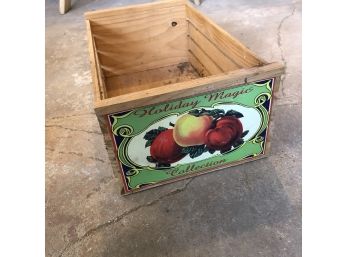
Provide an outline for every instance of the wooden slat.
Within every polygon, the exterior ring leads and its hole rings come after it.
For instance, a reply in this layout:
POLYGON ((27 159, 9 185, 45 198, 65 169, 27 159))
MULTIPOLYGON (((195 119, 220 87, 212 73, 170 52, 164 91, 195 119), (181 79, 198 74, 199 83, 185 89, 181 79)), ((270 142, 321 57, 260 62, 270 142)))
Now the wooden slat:
POLYGON ((194 68, 199 75, 201 76, 199 77, 203 77, 211 75, 204 66, 192 53, 193 52, 189 52, 188 55, 188 59, 190 63, 194 68))
POLYGON ((68 12, 71 8, 71 0, 60 0, 59 3, 59 8, 60 14, 64 14, 68 12))
MULTIPOLYGON (((131 42, 137 42, 147 40, 153 41, 161 37, 171 34, 180 34, 187 33, 187 27, 185 18, 176 18, 177 25, 174 28, 171 24, 173 19, 166 17, 168 18, 162 19, 151 19, 151 23, 150 20, 147 25, 142 23, 138 24, 133 24, 133 26, 129 26, 124 24, 112 24, 113 27, 109 27, 110 25, 104 27, 104 30, 95 32, 92 28, 94 38, 97 42, 98 48, 106 45, 106 47, 114 46, 117 44, 127 44, 131 42)), ((116 47, 122 47, 122 45, 116 47)))
POLYGON ((99 81, 97 73, 96 57, 96 53, 94 50, 94 41, 92 36, 90 23, 89 20, 86 20, 87 39, 88 41, 89 57, 90 61, 92 78, 93 86, 94 98, 95 102, 97 102, 101 100, 101 97, 99 89, 99 81))
MULTIPOLYGON (((182 3, 179 7, 175 7, 173 13, 167 11, 169 7, 165 8, 166 12, 162 12, 155 9, 148 9, 141 20, 138 18, 129 22, 114 22, 115 16, 108 17, 114 21, 108 24, 100 24, 98 20, 91 21, 93 35, 95 39, 101 66, 106 77, 157 68, 187 61, 187 25, 185 7, 182 3), (176 22, 175 27, 171 22, 176 22)), ((104 18, 103 22, 107 21, 104 18)))
POLYGON ((222 51, 237 63, 241 66, 245 68, 259 66, 263 64, 263 61, 236 39, 234 38, 225 31, 218 26, 210 19, 197 10, 191 5, 187 3, 187 12, 188 20, 193 26, 201 31, 210 41, 219 46, 222 51))
POLYGON ((189 36, 192 41, 194 41, 196 45, 200 46, 201 49, 204 49, 204 51, 209 57, 217 62, 220 68, 225 72, 232 71, 243 67, 235 63, 229 56, 225 54, 215 45, 198 30, 189 23, 189 36))
POLYGON ((101 68, 99 58, 97 54, 96 45, 95 46, 95 42, 93 39, 93 47, 95 55, 96 68, 97 72, 98 82, 99 87, 98 87, 100 94, 100 98, 103 99, 107 98, 108 97, 106 88, 105 83, 105 79, 104 74, 101 68))
POLYGON ((186 18, 186 10, 183 6, 179 8, 180 7, 163 8, 158 11, 152 10, 146 12, 142 12, 135 16, 130 18, 129 17, 111 16, 102 20, 99 19, 95 20, 91 20, 91 25, 94 32, 101 30, 103 30, 105 26, 121 24, 124 28, 126 24, 131 29, 133 24, 135 23, 139 25, 148 26, 147 22, 152 22, 152 20, 174 19, 179 18, 186 18))
POLYGON ((109 98, 99 102, 95 102, 95 110, 98 115, 129 110, 139 107, 144 106, 166 102, 172 100, 204 93, 227 88, 238 85, 245 84, 255 81, 281 75, 284 71, 284 67, 283 64, 277 63, 272 63, 263 66, 233 71, 227 74, 218 75, 201 78, 185 82, 173 84, 172 86, 164 86, 123 95, 116 97, 109 98))
POLYGON ((204 66, 209 73, 213 75, 217 74, 222 73, 224 72, 222 68, 211 58, 205 53, 204 49, 197 45, 194 41, 190 40, 189 41, 189 52, 197 58, 204 66))
MULTIPOLYGON (((187 60, 187 47, 186 34, 183 30, 170 32, 171 31, 160 33, 156 36, 147 37, 138 33, 139 37, 137 41, 133 41, 110 44, 98 44, 100 41, 96 38, 97 47, 101 65, 104 71, 106 77, 132 72, 135 72, 169 65, 185 61, 187 60)), ((146 30, 141 32, 145 34, 146 30)))
POLYGON ((110 97, 122 95, 127 94, 133 92, 139 92, 145 90, 162 86, 190 80, 197 78, 199 75, 196 71, 188 62, 175 65, 173 65, 156 69, 117 76, 107 78, 106 82, 108 90, 108 96, 110 97))

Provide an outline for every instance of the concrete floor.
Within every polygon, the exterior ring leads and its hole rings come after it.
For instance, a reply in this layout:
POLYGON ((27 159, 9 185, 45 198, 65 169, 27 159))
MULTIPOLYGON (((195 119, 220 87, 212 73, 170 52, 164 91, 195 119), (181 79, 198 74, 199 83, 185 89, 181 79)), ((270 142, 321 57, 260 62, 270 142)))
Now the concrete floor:
POLYGON ((271 156, 259 161, 197 177, 125 197, 119 196, 120 188, 118 179, 114 178, 97 121, 93 113, 92 101, 91 78, 83 13, 88 10, 145 2, 137 0, 110 1, 105 0, 73 1, 73 9, 64 16, 58 15, 58 1, 48 0, 46 4, 46 256, 73 256, 168 257, 219 256, 252 257, 256 256, 275 257, 301 256, 301 3, 287 0, 206 0, 199 8, 229 32, 262 57, 270 61, 284 61, 287 67, 282 90, 278 93, 273 112, 273 132, 271 156))

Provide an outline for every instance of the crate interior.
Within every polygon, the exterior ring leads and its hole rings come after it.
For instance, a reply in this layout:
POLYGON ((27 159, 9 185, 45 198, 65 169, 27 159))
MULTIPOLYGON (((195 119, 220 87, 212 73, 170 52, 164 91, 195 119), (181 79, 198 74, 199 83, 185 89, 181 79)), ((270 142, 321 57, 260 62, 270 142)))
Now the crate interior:
POLYGON ((94 12, 86 16, 90 26, 95 56, 94 56, 99 76, 98 82, 103 93, 103 98, 108 98, 157 87, 172 86, 176 83, 192 80, 198 78, 225 73, 244 68, 249 68, 264 64, 244 46, 194 9, 194 7, 182 1, 160 1, 155 3, 128 7, 105 11, 94 12))

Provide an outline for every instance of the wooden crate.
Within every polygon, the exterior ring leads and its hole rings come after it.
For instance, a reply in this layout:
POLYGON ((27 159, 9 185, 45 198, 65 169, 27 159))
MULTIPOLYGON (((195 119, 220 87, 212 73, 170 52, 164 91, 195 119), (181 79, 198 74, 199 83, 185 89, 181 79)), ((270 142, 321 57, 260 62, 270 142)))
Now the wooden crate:
POLYGON ((106 146, 115 174, 119 174, 123 185, 122 193, 126 194, 182 179, 265 157, 269 149, 269 137, 268 132, 273 94, 278 89, 284 66, 280 63, 268 63, 260 58, 203 14, 187 1, 169 0, 85 13, 93 82, 95 112, 105 139, 106 146))

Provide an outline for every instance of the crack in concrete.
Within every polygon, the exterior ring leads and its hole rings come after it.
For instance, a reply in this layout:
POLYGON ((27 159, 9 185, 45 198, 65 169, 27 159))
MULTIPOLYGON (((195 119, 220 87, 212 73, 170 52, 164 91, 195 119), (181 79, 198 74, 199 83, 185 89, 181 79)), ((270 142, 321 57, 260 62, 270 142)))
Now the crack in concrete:
POLYGON ((102 133, 97 131, 91 131, 87 130, 79 129, 70 128, 59 125, 45 125, 45 127, 50 128, 59 128, 68 130, 73 131, 77 131, 84 132, 92 134, 95 134, 102 135, 102 133))
POLYGON ((284 17, 283 18, 280 22, 277 29, 277 43, 280 50, 281 58, 284 64, 285 70, 285 72, 281 79, 281 87, 282 97, 284 97, 284 87, 283 85, 286 78, 287 72, 287 62, 285 58, 282 45, 282 41, 281 30, 284 23, 284 22, 292 16, 293 16, 296 10, 296 6, 295 8, 294 6, 292 12, 284 17))
POLYGON ((245 171, 241 173, 243 174, 245 180, 246 186, 249 192, 253 191, 252 190, 249 179, 248 175, 245 171))
POLYGON ((138 206, 131 209, 123 213, 115 218, 108 221, 99 225, 89 230, 83 235, 79 238, 74 241, 67 244, 58 256, 58 257, 62 257, 68 250, 76 244, 106 228, 112 225, 117 223, 129 215, 143 208, 152 206, 153 205, 159 202, 163 199, 177 194, 182 192, 186 190, 189 185, 194 179, 195 178, 191 178, 183 187, 179 188, 176 189, 166 194, 165 194, 154 200, 138 206))
MULTIPOLYGON (((107 162, 104 160, 96 157, 90 156, 84 156, 83 153, 77 152, 66 152, 60 151, 56 153, 61 154, 68 154, 78 156, 84 158, 90 159, 96 161, 98 161, 103 163, 107 162)), ((46 151, 47 150, 54 152, 57 151, 54 148, 46 147, 46 151)))
POLYGON ((91 115, 95 115, 95 113, 91 113, 93 112, 89 113, 86 113, 78 114, 63 116, 59 116, 47 118, 47 120, 52 120, 61 119, 65 119, 75 117, 77 117, 91 115))
POLYGON ((95 161, 99 161, 100 162, 105 163, 105 160, 95 157, 89 156, 85 156, 81 153, 77 152, 66 152, 60 151, 57 153, 62 154, 69 154, 74 155, 85 158, 90 159, 95 161))

